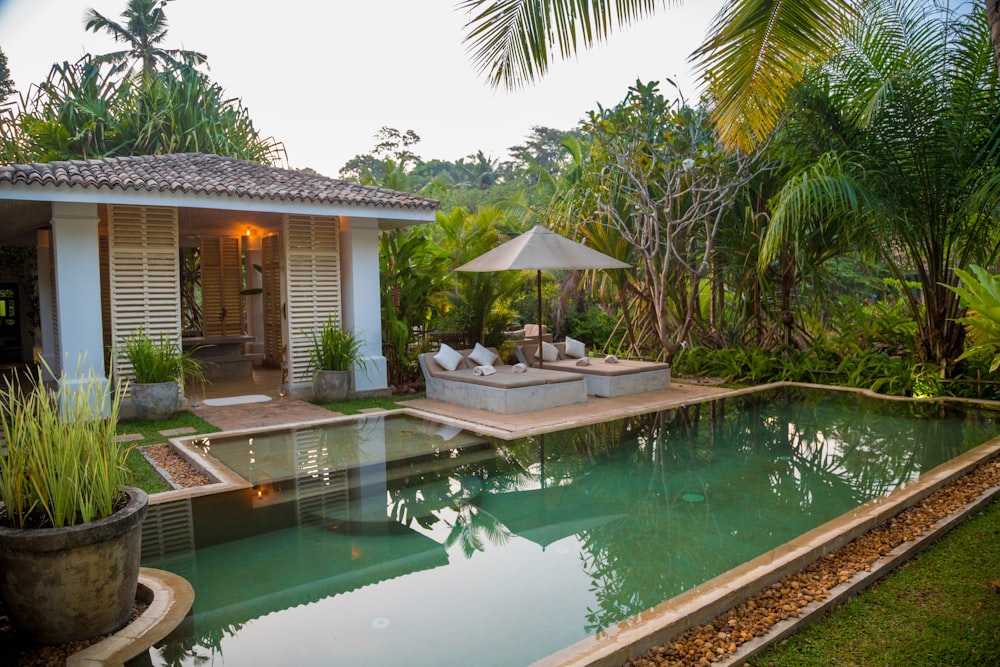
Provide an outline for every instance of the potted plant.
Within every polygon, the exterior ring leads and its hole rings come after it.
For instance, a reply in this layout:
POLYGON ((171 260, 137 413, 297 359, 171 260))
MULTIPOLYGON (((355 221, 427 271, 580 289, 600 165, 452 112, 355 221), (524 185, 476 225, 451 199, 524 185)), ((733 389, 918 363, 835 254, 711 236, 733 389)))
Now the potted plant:
POLYGON ((126 465, 127 448, 114 439, 122 393, 120 384, 109 391, 107 380, 91 371, 78 383, 60 382, 60 390, 53 394, 44 386, 42 367, 27 382, 8 380, 0 392, 0 413, 7 451, 0 458, 0 597, 10 621, 24 636, 38 643, 59 643, 95 637, 121 628, 128 622, 137 590, 142 522, 146 514, 148 497, 141 489, 129 487, 130 473, 126 465))
POLYGON ((325 321, 318 332, 312 330, 309 334, 312 346, 309 352, 309 368, 314 371, 313 382, 313 396, 320 403, 342 400, 346 398, 350 385, 350 370, 353 365, 366 372, 365 361, 361 354, 362 346, 364 341, 361 335, 353 331, 342 328, 330 318, 325 321))
POLYGON ((132 379, 130 387, 137 418, 141 420, 159 420, 168 418, 177 410, 179 398, 179 387, 183 387, 185 379, 202 384, 206 381, 201 362, 193 356, 194 350, 184 353, 178 344, 174 344, 161 334, 156 340, 140 329, 122 339, 122 355, 132 365, 132 379))

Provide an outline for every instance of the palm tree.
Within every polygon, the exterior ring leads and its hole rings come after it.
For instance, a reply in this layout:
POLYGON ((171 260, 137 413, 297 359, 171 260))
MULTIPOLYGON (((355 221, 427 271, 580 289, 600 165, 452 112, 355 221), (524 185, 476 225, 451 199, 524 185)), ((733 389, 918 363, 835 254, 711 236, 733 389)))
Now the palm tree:
MULTIPOLYGON (((726 0, 703 45, 694 54, 700 74, 704 77, 715 102, 713 113, 723 143, 748 149, 772 132, 784 107, 787 91, 813 66, 825 61, 860 15, 865 0, 726 0)), ((465 41, 470 42, 473 61, 492 85, 513 89, 542 77, 556 54, 563 59, 606 39, 612 33, 652 14, 658 5, 679 5, 684 0, 546 0, 462 0, 458 6, 471 14, 465 41)), ((1000 60, 1000 1, 985 0, 992 38, 995 69, 1000 60)))
POLYGON ((845 240, 874 249, 901 284, 913 279, 921 291, 905 293, 918 328, 917 338, 919 359, 948 374, 964 348, 963 309, 953 288, 960 280, 955 268, 992 265, 1000 252, 1000 232, 996 224, 1000 203, 1000 138, 997 134, 1000 85, 989 58, 991 40, 984 10, 978 6, 966 15, 914 1, 874 0, 866 4, 866 16, 828 67, 809 76, 797 95, 807 99, 798 105, 785 132, 794 133, 803 124, 822 139, 794 141, 800 152, 811 153, 813 158, 789 178, 778 197, 762 252, 765 261, 802 238, 814 237, 833 243, 845 240))
POLYGON ((85 12, 85 29, 97 33, 102 31, 111 35, 116 42, 127 44, 128 49, 94 57, 94 63, 111 63, 123 69, 128 63, 128 77, 141 75, 144 80, 151 78, 160 63, 175 68, 182 64, 195 65, 205 64, 207 57, 200 52, 174 49, 165 49, 160 46, 167 35, 167 22, 164 9, 169 0, 129 0, 123 15, 124 25, 107 18, 92 8, 85 12))

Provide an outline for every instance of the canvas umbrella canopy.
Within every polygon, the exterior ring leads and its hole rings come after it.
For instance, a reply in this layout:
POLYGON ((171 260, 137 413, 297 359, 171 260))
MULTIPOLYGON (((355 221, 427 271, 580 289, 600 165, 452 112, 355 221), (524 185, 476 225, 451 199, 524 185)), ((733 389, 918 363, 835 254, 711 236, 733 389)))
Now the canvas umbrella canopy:
MULTIPOLYGON (((491 272, 511 270, 536 270, 537 276, 538 323, 540 328, 542 321, 541 274, 542 270, 574 270, 631 268, 628 264, 551 231, 540 225, 459 267, 457 271, 482 272, 491 272)), ((542 365, 542 336, 539 328, 537 359, 542 365)))

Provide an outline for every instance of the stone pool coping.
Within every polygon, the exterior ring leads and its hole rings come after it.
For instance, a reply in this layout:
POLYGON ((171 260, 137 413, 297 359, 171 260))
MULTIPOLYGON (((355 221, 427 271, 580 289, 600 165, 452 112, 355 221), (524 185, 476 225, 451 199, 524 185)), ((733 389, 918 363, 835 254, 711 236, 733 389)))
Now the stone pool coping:
POLYGON ((140 568, 136 600, 148 605, 145 611, 128 625, 104 639, 68 657, 66 661, 67 667, 118 667, 147 650, 179 626, 191 608, 194 600, 194 589, 186 579, 167 571, 150 568, 140 568))

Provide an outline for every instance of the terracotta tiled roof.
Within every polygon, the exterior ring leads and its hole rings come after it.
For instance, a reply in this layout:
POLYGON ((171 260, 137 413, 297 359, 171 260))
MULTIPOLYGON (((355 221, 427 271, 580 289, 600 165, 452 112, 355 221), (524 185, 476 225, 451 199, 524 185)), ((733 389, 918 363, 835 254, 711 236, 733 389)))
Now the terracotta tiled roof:
POLYGON ((0 189, 4 183, 15 184, 89 189, 106 188, 113 190, 210 195, 290 202, 323 203, 352 206, 369 206, 390 209, 435 210, 438 206, 438 201, 417 195, 356 184, 323 176, 273 167, 227 157, 196 153, 120 157, 28 164, 0 165, 0 189))

